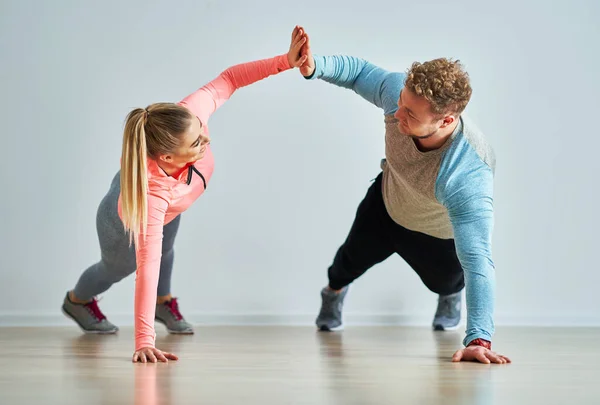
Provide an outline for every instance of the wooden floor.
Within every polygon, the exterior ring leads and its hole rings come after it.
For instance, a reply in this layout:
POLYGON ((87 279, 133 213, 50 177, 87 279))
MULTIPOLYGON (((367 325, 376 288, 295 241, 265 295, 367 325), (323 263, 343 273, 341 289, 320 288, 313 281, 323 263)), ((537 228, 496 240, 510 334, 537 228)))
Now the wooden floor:
POLYGON ((118 335, 108 336, 82 335, 76 327, 52 328, 0 328, 0 404, 81 404, 85 405, 104 404, 178 404, 332 404, 339 405, 366 404, 462 404, 490 405, 495 404, 600 404, 600 329, 499 328, 494 343, 497 351, 510 357, 514 363, 507 365, 487 365, 471 363, 450 363, 450 357, 460 344, 462 332, 433 332, 425 328, 375 327, 357 327, 334 333, 319 333, 309 327, 198 327, 194 336, 169 336, 158 324, 157 347, 177 353, 181 360, 164 364, 134 364, 130 362, 133 342, 131 328, 122 328, 118 335))

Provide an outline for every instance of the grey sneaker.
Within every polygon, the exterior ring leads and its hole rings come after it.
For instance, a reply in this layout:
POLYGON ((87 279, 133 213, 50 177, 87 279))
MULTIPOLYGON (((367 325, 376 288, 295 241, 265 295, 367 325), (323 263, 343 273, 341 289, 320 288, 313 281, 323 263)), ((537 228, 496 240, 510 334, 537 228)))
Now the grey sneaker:
POLYGON ((349 286, 344 287, 339 293, 335 293, 326 286, 321 291, 322 304, 321 307, 320 312, 316 320, 317 327, 322 331, 335 331, 343 329, 342 315, 343 303, 348 290, 349 286))
POLYGON ((97 300, 94 298, 91 302, 84 304, 75 303, 69 299, 69 292, 67 292, 62 307, 63 313, 77 323, 80 328, 86 333, 99 334, 113 334, 118 331, 118 327, 108 321, 97 305, 97 300))
POLYGON ((156 304, 155 320, 165 325, 169 333, 176 334, 193 334, 194 332, 191 324, 185 321, 178 308, 177 298, 172 298, 171 300, 162 304, 156 304))
POLYGON ((437 331, 454 330, 458 328, 461 316, 461 292, 445 296, 440 295, 438 299, 438 304, 432 327, 437 331))

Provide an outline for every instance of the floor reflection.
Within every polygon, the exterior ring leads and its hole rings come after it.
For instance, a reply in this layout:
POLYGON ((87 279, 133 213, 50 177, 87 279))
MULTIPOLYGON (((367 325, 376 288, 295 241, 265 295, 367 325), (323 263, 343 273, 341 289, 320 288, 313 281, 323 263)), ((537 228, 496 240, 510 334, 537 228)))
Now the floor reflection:
POLYGON ((316 333, 322 364, 323 375, 329 396, 329 403, 342 405, 357 404, 398 404, 405 403, 436 404, 487 405, 493 403, 494 385, 492 374, 494 365, 488 365, 472 363, 452 363, 451 358, 455 351, 463 346, 461 333, 443 332, 432 332, 429 340, 423 339, 420 345, 410 344, 410 350, 403 341, 404 335, 397 330, 381 328, 379 341, 373 338, 372 331, 367 334, 360 330, 347 330, 342 332, 324 333, 316 333), (399 340, 393 340, 397 332, 399 340))

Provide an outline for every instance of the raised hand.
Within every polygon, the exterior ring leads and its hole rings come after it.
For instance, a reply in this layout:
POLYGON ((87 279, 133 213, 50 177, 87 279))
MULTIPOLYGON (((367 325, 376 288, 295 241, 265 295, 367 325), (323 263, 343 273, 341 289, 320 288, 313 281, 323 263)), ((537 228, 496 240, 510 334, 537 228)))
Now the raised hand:
POLYGON ((302 66, 306 61, 308 57, 301 54, 301 50, 303 46, 306 42, 308 38, 304 31, 300 26, 296 26, 292 32, 290 48, 288 54, 288 59, 290 66, 294 68, 302 66))
MULTIPOLYGON (((306 77, 311 76, 315 69, 315 63, 310 46, 310 39, 307 33, 306 35, 305 33, 306 39, 301 49, 300 53, 302 57, 306 57, 305 62, 301 65, 299 69, 301 74, 306 77)), ((301 27, 299 28, 304 32, 306 31, 301 27)))

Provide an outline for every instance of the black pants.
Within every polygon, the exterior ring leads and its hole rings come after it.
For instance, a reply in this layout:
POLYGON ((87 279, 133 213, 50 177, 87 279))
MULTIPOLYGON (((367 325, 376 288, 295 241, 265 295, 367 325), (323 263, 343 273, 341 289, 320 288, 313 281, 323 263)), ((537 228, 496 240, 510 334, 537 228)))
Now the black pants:
POLYGON ((422 233, 409 230, 395 223, 388 214, 384 204, 382 193, 382 176, 381 172, 370 188, 357 210, 355 219, 348 236, 344 243, 339 249, 328 271, 329 283, 330 288, 337 290, 351 283, 376 264, 384 261, 394 253, 399 254, 418 275, 428 289, 437 294, 446 295, 461 291, 464 287, 464 277, 461 265, 456 254, 454 240, 436 238, 422 233))

